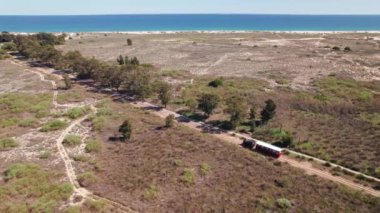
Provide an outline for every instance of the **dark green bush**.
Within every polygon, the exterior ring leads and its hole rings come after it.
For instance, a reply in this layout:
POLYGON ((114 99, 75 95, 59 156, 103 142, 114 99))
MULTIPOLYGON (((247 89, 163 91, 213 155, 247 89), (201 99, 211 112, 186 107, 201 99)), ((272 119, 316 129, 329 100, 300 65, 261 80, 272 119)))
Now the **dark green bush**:
POLYGON ((211 87, 217 88, 223 85, 223 79, 221 78, 219 78, 214 80, 210 82, 209 82, 208 86, 211 87))

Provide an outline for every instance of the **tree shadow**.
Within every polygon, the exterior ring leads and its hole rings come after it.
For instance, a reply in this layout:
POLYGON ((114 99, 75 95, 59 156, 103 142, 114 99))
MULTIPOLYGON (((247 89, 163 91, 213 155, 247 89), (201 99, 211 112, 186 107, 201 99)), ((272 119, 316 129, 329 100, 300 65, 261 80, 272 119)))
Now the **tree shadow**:
POLYGON ((207 124, 214 126, 223 130, 232 130, 233 128, 233 127, 230 121, 226 120, 215 120, 207 122, 207 124))
POLYGON ((122 143, 126 143, 128 141, 123 138, 125 137, 119 136, 115 136, 117 135, 113 136, 112 136, 107 139, 111 142, 117 143, 116 142, 122 143))
POLYGON ((181 110, 177 111, 177 113, 189 119, 199 122, 199 121, 203 121, 207 119, 207 116, 203 114, 191 111, 192 110, 183 109, 185 110, 181 110))

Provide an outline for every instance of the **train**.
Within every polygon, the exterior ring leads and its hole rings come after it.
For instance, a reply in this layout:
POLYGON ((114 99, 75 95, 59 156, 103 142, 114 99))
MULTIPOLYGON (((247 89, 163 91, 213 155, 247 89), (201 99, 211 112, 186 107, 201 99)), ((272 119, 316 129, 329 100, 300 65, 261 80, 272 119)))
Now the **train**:
POLYGON ((254 139, 244 139, 242 146, 248 149, 256 151, 275 158, 279 158, 281 157, 283 153, 283 149, 280 148, 272 145, 268 143, 254 139))

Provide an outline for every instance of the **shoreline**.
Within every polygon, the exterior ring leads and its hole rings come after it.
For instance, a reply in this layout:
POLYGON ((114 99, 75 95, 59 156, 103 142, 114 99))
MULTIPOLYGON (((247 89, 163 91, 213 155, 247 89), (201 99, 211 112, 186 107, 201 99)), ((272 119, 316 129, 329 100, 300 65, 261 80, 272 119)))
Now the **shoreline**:
MULTIPOLYGON (((57 35, 66 34, 70 35, 74 35, 78 33, 83 34, 120 34, 143 35, 148 35, 171 34, 241 34, 248 33, 246 34, 253 33, 276 33, 297 34, 347 34, 351 33, 364 34, 380 34, 380 30, 366 31, 360 31, 362 30, 354 31, 356 30, 350 31, 302 31, 294 30, 296 31, 288 30, 283 31, 279 30, 190 30, 166 31, 162 31, 156 30, 158 31, 99 31, 79 32, 81 31, 75 32, 49 32, 57 35)), ((16 35, 30 35, 40 33, 38 32, 9 32, 16 35)))

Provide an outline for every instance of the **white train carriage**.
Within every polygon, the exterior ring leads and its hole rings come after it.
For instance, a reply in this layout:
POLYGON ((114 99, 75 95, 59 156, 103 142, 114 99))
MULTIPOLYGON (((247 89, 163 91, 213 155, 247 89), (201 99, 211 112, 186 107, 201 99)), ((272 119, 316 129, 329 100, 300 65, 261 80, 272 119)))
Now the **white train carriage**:
POLYGON ((250 139, 245 139, 242 145, 243 145, 243 147, 254 150, 258 152, 265 153, 263 154, 269 155, 273 157, 278 158, 283 154, 283 149, 280 148, 265 142, 253 139, 249 140, 250 139))

